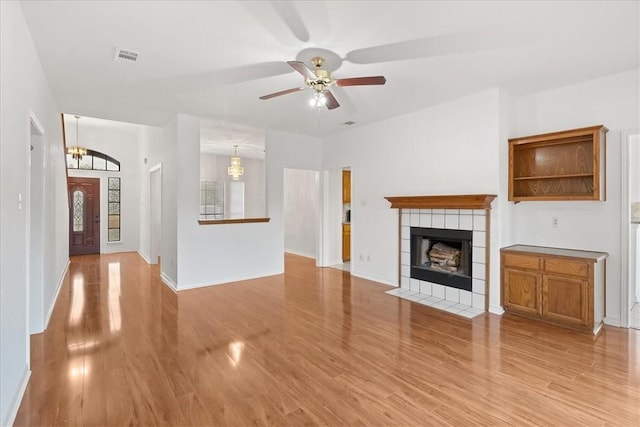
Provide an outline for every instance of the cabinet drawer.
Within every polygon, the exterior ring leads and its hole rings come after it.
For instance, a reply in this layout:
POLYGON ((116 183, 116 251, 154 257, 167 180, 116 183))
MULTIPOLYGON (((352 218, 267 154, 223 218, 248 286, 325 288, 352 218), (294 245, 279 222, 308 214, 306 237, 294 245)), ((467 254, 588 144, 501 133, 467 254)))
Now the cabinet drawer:
POLYGON ((561 259, 544 259, 544 265, 543 269, 545 272, 556 273, 586 278, 588 277, 589 267, 587 263, 580 261, 576 261, 561 259))
POLYGON ((538 270, 540 268, 540 258, 536 256, 523 255, 519 255, 508 253, 503 253, 503 263, 505 267, 513 267, 538 270))

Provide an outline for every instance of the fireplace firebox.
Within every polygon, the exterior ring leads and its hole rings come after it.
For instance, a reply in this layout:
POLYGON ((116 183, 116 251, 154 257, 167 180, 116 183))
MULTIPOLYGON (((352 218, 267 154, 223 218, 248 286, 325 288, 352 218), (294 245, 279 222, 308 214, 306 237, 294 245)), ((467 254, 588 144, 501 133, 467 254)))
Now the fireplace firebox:
POLYGON ((410 234, 411 241, 410 252, 411 265, 410 274, 411 278, 444 285, 468 291, 472 291, 472 231, 415 227, 410 227, 410 234))

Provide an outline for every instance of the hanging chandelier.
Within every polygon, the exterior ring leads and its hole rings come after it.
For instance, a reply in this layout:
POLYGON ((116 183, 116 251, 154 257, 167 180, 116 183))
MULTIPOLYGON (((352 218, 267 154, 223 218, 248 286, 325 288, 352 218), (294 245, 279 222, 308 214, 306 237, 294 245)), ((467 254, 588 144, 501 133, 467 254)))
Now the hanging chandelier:
POLYGON ((244 169, 240 163, 240 159, 237 155, 237 149, 238 145, 234 145, 234 155, 231 159, 231 164, 228 168, 228 175, 232 176, 232 180, 237 181, 244 173, 244 169))
POLYGON ((69 147, 68 146, 67 153, 71 155, 73 159, 81 160, 82 156, 87 155, 87 149, 79 146, 79 132, 78 130, 79 126, 79 122, 80 116, 75 115, 76 123, 76 142, 75 146, 69 147))

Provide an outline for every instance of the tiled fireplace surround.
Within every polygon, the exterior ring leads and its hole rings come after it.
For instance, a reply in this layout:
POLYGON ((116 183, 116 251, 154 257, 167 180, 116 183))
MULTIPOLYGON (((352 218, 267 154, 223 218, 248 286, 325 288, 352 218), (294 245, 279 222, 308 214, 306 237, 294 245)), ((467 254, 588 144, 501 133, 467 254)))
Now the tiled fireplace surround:
POLYGON ((399 208, 400 267, 399 278, 400 287, 387 293, 467 317, 471 317, 487 311, 488 297, 489 255, 490 205, 496 195, 472 195, 421 196, 405 197, 386 197, 392 204, 391 208, 399 208), (410 278, 410 227, 418 227, 472 231, 472 288, 471 292, 440 284, 410 278))

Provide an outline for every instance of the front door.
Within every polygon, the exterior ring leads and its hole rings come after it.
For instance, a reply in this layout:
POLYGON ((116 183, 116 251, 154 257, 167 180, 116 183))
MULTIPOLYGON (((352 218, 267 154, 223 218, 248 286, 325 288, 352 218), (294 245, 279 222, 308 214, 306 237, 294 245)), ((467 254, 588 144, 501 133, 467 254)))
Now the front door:
POLYGON ((74 255, 100 253, 100 178, 78 178, 68 177, 68 191, 70 211, 69 214, 69 254, 74 255))

